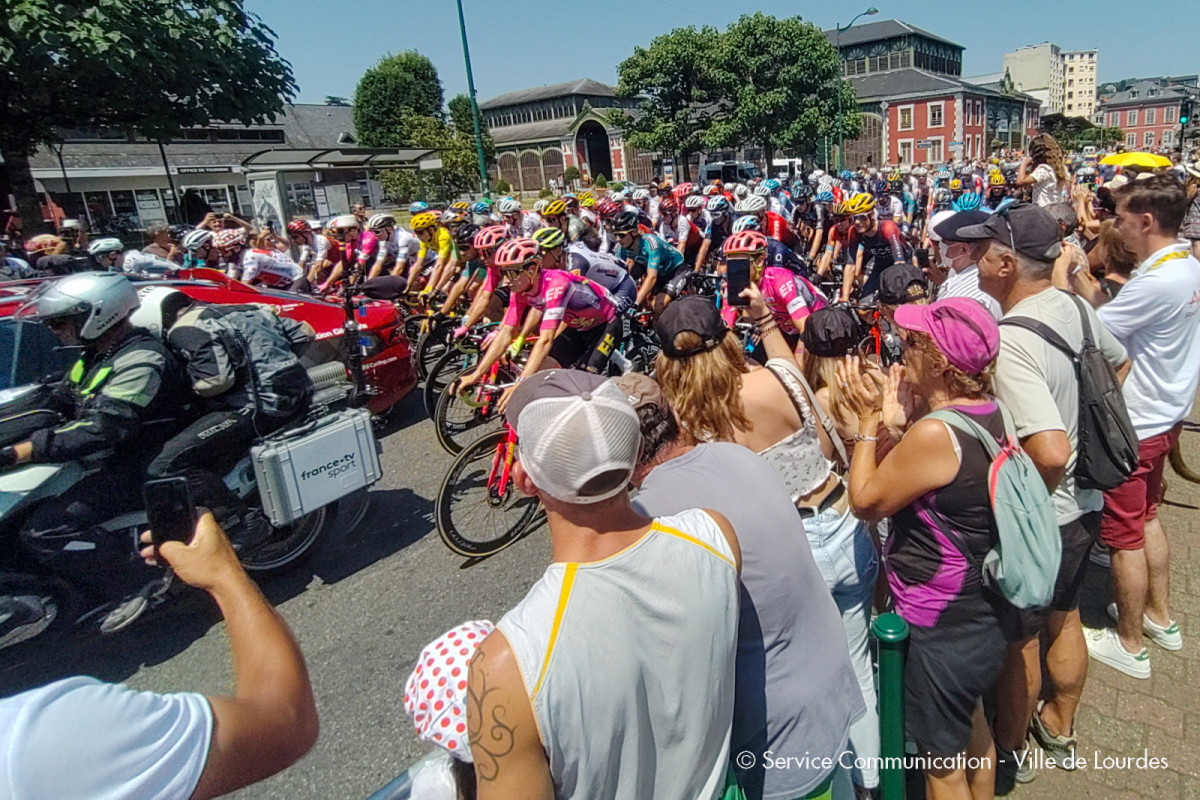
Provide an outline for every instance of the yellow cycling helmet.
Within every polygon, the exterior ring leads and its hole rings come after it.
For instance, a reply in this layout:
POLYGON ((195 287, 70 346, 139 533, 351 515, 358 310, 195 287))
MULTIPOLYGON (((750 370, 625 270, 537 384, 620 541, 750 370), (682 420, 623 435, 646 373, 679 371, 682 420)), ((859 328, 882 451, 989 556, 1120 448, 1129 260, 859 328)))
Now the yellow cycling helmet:
POLYGON ((542 216, 561 216, 567 214, 567 207, 565 201, 561 200, 553 200, 542 212, 542 216))
POLYGON ((587 193, 583 193, 578 199, 580 206, 584 208, 593 208, 596 202, 594 197, 587 193))
POLYGON ((847 216, 848 214, 845 202, 835 202, 831 208, 831 214, 835 216, 847 216))
POLYGON ((548 250, 565 245, 566 238, 562 231, 556 228, 543 228, 535 231, 532 237, 539 245, 544 250, 548 250))
POLYGON ((465 212, 469 210, 469 204, 466 202, 460 202, 462 201, 453 203, 450 207, 449 206, 450 210, 459 211, 465 212))
POLYGON ((949 184, 949 188, 953 191, 961 190, 963 187, 962 181, 957 178, 953 178, 949 184))
POLYGON ((1006 181, 1002 173, 998 170, 992 172, 989 178, 989 185, 994 186, 1002 186, 1006 185, 1006 181))
POLYGON ((862 214, 872 211, 875 207, 875 201, 874 197, 866 193, 858 193, 844 203, 845 209, 845 213, 852 215, 862 214))
POLYGON ((415 232, 435 227, 438 223, 437 218, 431 213, 426 212, 418 214, 411 219, 410 223, 411 229, 415 232))

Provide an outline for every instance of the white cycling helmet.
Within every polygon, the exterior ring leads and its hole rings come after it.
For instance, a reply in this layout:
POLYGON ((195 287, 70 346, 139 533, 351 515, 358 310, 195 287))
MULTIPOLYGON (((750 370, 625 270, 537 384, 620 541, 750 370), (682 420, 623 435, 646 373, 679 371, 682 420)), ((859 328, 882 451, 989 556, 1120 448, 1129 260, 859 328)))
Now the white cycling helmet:
POLYGON ((100 256, 122 251, 124 246, 120 239, 113 237, 104 237, 96 240, 88 245, 88 251, 91 255, 99 257, 100 256))
POLYGON ((732 229, 734 233, 739 233, 748 230, 752 230, 756 231, 761 230, 761 224, 756 216, 750 215, 746 215, 738 218, 734 223, 732 229))
POLYGON ((540 215, 544 212, 551 202, 545 198, 535 201, 533 208, 534 212, 540 215))
POLYGON ((760 184, 755 186, 753 190, 753 195, 765 197, 770 195, 771 190, 764 184, 760 184))
POLYGON ((172 288, 159 286, 144 288, 138 291, 140 306, 130 317, 131 323, 137 327, 144 328, 157 337, 162 338, 165 334, 164 327, 169 328, 173 324, 181 309, 191 304, 192 300, 182 292, 172 288), (164 319, 170 322, 164 326, 164 319))
POLYGON ((501 215, 505 215, 519 212, 522 209, 520 203, 516 200, 512 198, 502 198, 497 205, 497 209, 501 215))
POLYGON ((358 218, 351 214, 347 214, 334 217, 327 223, 327 230, 350 229, 357 229, 359 226, 358 218))
POLYGON ((685 198, 684 204, 686 208, 691 209, 701 208, 705 207, 707 200, 704 196, 698 195, 690 195, 685 198))
POLYGON ((766 198, 760 194, 756 193, 739 201, 735 207, 735 211, 740 214, 755 214, 759 212, 764 211, 768 208, 768 202, 766 198))
POLYGON ((391 214, 387 213, 377 213, 368 219, 366 225, 367 229, 373 231, 378 231, 386 227, 395 227, 396 223, 395 217, 391 214))
POLYGON ((59 280, 46 283, 32 294, 22 308, 33 308, 39 320, 78 316, 83 318, 78 330, 78 337, 83 340, 94 340, 127 318, 139 306, 139 298, 131 282, 123 275, 116 273, 89 272, 66 276, 59 280))
POLYGON ((750 193, 749 189, 746 185, 738 183, 734 185, 732 192, 738 198, 746 198, 750 193))
POLYGON ((214 237, 212 231, 205 229, 197 229, 190 232, 183 237, 181 244, 184 250, 193 251, 212 244, 214 237))
POLYGON ((647 200, 650 198, 650 194, 648 190, 643 188, 638 188, 633 191, 632 195, 632 199, 636 201, 641 200, 647 200))

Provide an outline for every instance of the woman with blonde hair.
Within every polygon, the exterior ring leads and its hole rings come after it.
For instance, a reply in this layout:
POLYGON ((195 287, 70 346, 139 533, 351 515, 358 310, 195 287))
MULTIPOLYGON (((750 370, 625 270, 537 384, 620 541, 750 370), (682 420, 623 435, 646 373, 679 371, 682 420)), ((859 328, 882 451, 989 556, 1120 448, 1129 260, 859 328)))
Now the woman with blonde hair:
POLYGON ((1032 186, 1032 202, 1040 206, 1048 206, 1062 201, 1064 188, 1069 185, 1069 177, 1065 167, 1063 154, 1060 146, 1051 134, 1039 134, 1029 141, 1029 153, 1019 164, 1017 177, 1015 181, 1016 186, 1032 186))

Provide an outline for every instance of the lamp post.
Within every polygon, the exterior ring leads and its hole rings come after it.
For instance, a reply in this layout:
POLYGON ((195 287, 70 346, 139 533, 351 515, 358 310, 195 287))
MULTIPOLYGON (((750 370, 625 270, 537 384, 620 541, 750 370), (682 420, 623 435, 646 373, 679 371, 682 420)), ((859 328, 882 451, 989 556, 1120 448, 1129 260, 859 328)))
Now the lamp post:
MULTIPOLYGON (((843 168, 843 153, 844 143, 842 133, 842 105, 840 85, 837 94, 837 127, 839 148, 836 161, 838 172, 843 168)), ((871 6, 856 16, 845 26, 835 25, 836 49, 839 63, 841 63, 840 40, 840 34, 851 27, 860 17, 878 14, 878 8, 871 6)))
POLYGON ((462 0, 457 0, 457 7, 460 25, 460 30, 465 62, 469 96, 471 107, 482 192, 487 197, 490 192, 489 181, 486 166, 486 160, 481 132, 481 125, 474 84, 462 3, 462 0))

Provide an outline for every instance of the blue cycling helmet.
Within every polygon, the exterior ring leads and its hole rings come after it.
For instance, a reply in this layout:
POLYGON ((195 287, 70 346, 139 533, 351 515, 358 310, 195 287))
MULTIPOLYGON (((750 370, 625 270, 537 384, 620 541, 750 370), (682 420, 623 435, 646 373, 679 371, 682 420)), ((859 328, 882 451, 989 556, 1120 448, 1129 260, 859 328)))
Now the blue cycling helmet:
POLYGON ((979 208, 981 204, 981 200, 979 196, 973 193, 965 193, 955 200, 952 206, 953 210, 958 212, 975 210, 979 208))
POLYGON ((816 194, 815 198, 815 202, 820 203, 832 204, 836 202, 835 196, 829 191, 821 191, 816 194))
POLYGON ((429 204, 421 201, 416 201, 411 204, 409 208, 410 214, 414 215, 426 212, 429 210, 429 204))
POLYGON ((849 181, 853 179, 853 173, 848 170, 844 170, 839 174, 839 178, 844 181, 849 181))
POLYGON ((873 190, 875 195, 882 195, 887 192, 888 186, 886 180, 880 179, 876 179, 873 183, 873 190))
POLYGON ((473 214, 488 214, 489 210, 488 205, 481 201, 480 201, 473 204, 470 209, 473 214))
POLYGON ((778 191, 782 186, 781 182, 777 179, 771 178, 764 181, 763 185, 771 191, 778 191))
POLYGON ((761 224, 758 218, 753 215, 745 215, 739 217, 734 223, 732 229, 734 233, 750 230, 758 231, 761 230, 761 224))

